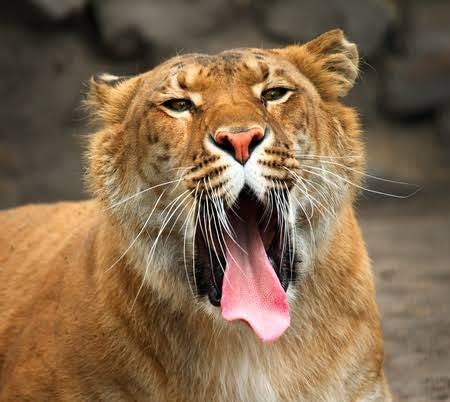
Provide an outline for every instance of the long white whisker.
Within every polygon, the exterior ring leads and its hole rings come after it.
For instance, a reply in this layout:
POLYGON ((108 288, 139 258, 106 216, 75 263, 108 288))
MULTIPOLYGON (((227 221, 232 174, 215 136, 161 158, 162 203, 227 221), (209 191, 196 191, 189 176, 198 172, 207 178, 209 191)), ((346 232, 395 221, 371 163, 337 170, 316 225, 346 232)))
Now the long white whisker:
POLYGON ((200 182, 198 182, 196 188, 194 195, 194 199, 196 202, 196 209, 197 211, 193 230, 192 249, 192 272, 194 280, 195 289, 198 289, 196 278, 195 267, 195 244, 197 231, 197 227, 199 220, 201 198, 203 193, 203 189, 200 196, 200 199, 197 199, 197 195, 200 182))
POLYGON ((205 186, 207 190, 206 206, 207 210, 208 218, 208 224, 209 232, 214 253, 218 261, 223 273, 225 273, 225 266, 224 268, 220 257, 215 246, 215 243, 212 231, 212 227, 211 220, 212 222, 211 215, 213 215, 213 220, 214 218, 214 214, 211 214, 209 203, 210 197, 208 188, 205 181, 205 186))
POLYGON ((173 180, 163 183, 158 184, 145 189, 138 192, 119 201, 104 209, 106 210, 115 208, 115 207, 124 203, 130 200, 156 188, 175 183, 180 182, 185 177, 180 177, 179 179, 173 180))
POLYGON ((360 156, 356 155, 347 155, 343 156, 331 155, 314 155, 300 154, 296 153, 295 156, 303 160, 310 159, 318 159, 323 160, 323 159, 327 160, 342 159, 346 159, 358 157, 360 156))
POLYGON ((309 166, 310 169, 314 169, 322 171, 332 175, 359 189, 372 193, 401 199, 406 199, 411 197, 416 194, 419 190, 420 189, 418 189, 412 193, 404 196, 400 195, 393 194, 380 191, 369 189, 363 186, 357 184, 345 178, 344 177, 322 167, 319 167, 309 166))
POLYGON ((340 163, 328 160, 320 160, 320 163, 323 163, 338 166, 343 168, 354 172, 370 178, 381 181, 390 183, 404 185, 409 186, 413 186, 418 187, 413 184, 401 181, 400 181, 389 179, 384 178, 370 174, 345 165, 340 163))
POLYGON ((335 210, 331 204, 330 203, 330 197, 332 196, 327 197, 326 195, 326 191, 322 185, 319 186, 323 189, 323 193, 315 186, 320 184, 319 183, 315 183, 311 180, 304 177, 300 179, 305 182, 305 187, 306 189, 308 183, 316 191, 323 200, 323 206, 321 202, 320 205, 321 207, 326 209, 330 208, 329 213, 335 218, 336 218, 336 214, 335 210))
MULTIPOLYGON (((219 221, 218 225, 220 232, 216 230, 222 241, 224 245, 227 252, 226 254, 222 246, 221 247, 222 253, 225 255, 230 255, 231 258, 235 263, 242 273, 245 278, 247 276, 246 275, 233 255, 229 249, 222 229, 222 225, 221 227, 219 221)), ((217 205, 217 204, 213 201, 213 205, 219 216, 220 214, 218 210, 217 205)), ((214 191, 214 196, 216 201, 219 202, 219 200, 218 196, 214 191)), ((220 240, 219 238, 219 243, 221 246, 220 240)), ((242 247, 241 250, 243 250, 242 247)))
POLYGON ((306 172, 314 175, 318 177, 324 181, 325 182, 334 187, 338 190, 340 189, 339 185, 335 182, 331 180, 323 174, 318 173, 310 170, 303 167, 302 170, 306 172))
POLYGON ((316 242, 314 233, 311 221, 305 211, 300 201, 292 194, 293 199, 297 202, 298 206, 300 207, 304 215, 308 222, 313 242, 313 246, 316 247, 316 242))
POLYGON ((194 197, 194 200, 186 218, 184 225, 185 226, 184 230, 183 241, 183 259, 185 272, 189 287, 191 291, 193 297, 195 297, 195 294, 190 282, 189 274, 188 272, 186 260, 186 240, 187 230, 189 226, 189 222, 191 218, 191 216, 195 211, 196 204, 196 200, 194 197))
MULTIPOLYGON (((189 205, 190 204, 186 204, 180 211, 173 223, 169 231, 166 236, 166 241, 165 239, 164 245, 166 244, 169 238, 169 237, 173 230, 176 225, 177 222, 179 218, 185 210, 189 205)), ((190 194, 190 196, 193 192, 193 189, 190 194)))
MULTIPOLYGON (((296 237, 295 228, 295 221, 291 222, 290 221, 290 226, 291 234, 290 232, 291 240, 290 261, 289 260, 290 266, 290 281, 294 280, 293 279, 294 260, 295 256, 295 241, 296 237)), ((286 189, 286 193, 289 198, 288 200, 289 206, 289 211, 291 208, 290 193, 288 187, 286 183, 284 183, 286 189)))
POLYGON ((130 244, 128 247, 121 255, 106 271, 107 272, 113 268, 127 253, 133 246, 136 242, 145 229, 145 228, 154 212, 158 204, 165 192, 165 190, 164 190, 159 197, 156 202, 154 206, 143 225, 141 229, 134 239, 130 244))
MULTIPOLYGON (((286 170, 292 174, 294 178, 295 179, 293 183, 296 188, 300 190, 305 197, 309 200, 311 207, 311 214, 308 218, 312 219, 314 214, 314 209, 315 205, 314 202, 315 198, 311 195, 310 195, 307 187, 303 182, 302 178, 296 173, 290 169, 284 166, 283 166, 286 170), (302 191, 298 185, 302 185, 305 191, 302 191)), ((323 215, 322 211, 318 210, 320 211, 323 217, 323 215)))
MULTIPOLYGON (((169 204, 173 206, 180 196, 184 195, 185 193, 189 193, 185 197, 175 209, 172 213, 168 219, 166 219, 171 209, 170 208, 166 216, 155 240, 149 252, 145 272, 142 281, 135 298, 131 308, 132 310, 142 289, 147 275, 148 268, 154 256, 154 251, 161 235, 165 227, 170 220, 173 215, 179 207, 179 206, 183 204, 188 197, 190 196, 193 191, 186 190, 176 198, 169 204)), ((168 205, 167 207, 164 209, 167 209, 168 205)))
MULTIPOLYGON (((311 199, 312 199, 313 203, 312 203, 314 206, 314 202, 321 208, 326 212, 328 212, 332 217, 336 217, 336 216, 335 212, 326 207, 325 205, 312 195, 308 192, 307 187, 303 182, 304 180, 303 178, 299 176, 300 181, 306 192, 308 197, 311 199)), ((318 208, 319 211, 322 215, 323 217, 323 212, 319 209, 318 208)), ((309 217, 312 218, 312 217, 313 216, 309 217)))
MULTIPOLYGON (((238 246, 241 250, 243 252, 247 255, 247 251, 244 249, 242 247, 235 239, 236 234, 234 230, 231 226, 226 213, 224 209, 223 201, 217 204, 221 207, 220 208, 221 213, 218 213, 219 217, 221 220, 223 224, 223 228, 230 238, 230 240, 238 246)), ((242 220, 237 213, 233 210, 233 212, 238 218, 242 220)), ((210 177, 208 177, 210 187, 212 190, 211 180, 210 182, 210 177)), ((218 198, 217 195, 216 198, 218 198)))
POLYGON ((153 258, 158 241, 164 230, 176 212, 184 203, 191 195, 193 192, 193 190, 189 191, 190 190, 185 190, 183 193, 178 196, 175 200, 179 199, 180 197, 184 195, 184 197, 179 203, 173 210, 171 213, 172 208, 176 205, 172 200, 172 205, 167 213, 161 226, 157 236, 153 243, 149 253, 151 256, 151 258, 153 258))
MULTIPOLYGON (((202 209, 203 214, 202 218, 204 229, 200 223, 200 228, 202 232, 203 237, 205 240, 207 244, 208 253, 209 257, 211 271, 214 283, 217 289, 218 287, 213 268, 212 248, 209 239, 209 235, 207 230, 206 215, 205 216, 206 210, 206 203, 208 195, 206 193, 205 198, 204 205, 202 209)), ((203 178, 204 190, 207 190, 205 178, 204 180, 203 178)), ((203 191, 202 189, 202 193, 203 195, 203 191)))

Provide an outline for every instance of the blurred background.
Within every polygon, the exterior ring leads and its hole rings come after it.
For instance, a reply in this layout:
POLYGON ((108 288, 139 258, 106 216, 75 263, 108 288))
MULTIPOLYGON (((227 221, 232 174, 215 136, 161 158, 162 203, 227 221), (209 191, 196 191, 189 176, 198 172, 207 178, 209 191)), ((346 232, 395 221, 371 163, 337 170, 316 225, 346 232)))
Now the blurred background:
POLYGON ((307 41, 328 30, 338 27, 344 29, 349 39, 358 45, 362 57, 360 78, 345 102, 358 108, 363 122, 368 150, 368 172, 374 176, 411 183, 404 185, 368 178, 365 185, 370 189, 405 197, 392 197, 363 192, 358 202, 358 210, 374 267, 386 344, 386 369, 393 389, 400 401, 450 401, 450 0, 331 0, 327 1, 309 0, 128 0, 18 0, 3 3, 0 19, 0 209, 27 203, 86 198, 82 183, 82 137, 88 133, 86 117, 80 105, 86 81, 97 71, 129 76, 147 70, 171 56, 190 51, 215 52, 232 47, 254 46, 266 48, 307 41))

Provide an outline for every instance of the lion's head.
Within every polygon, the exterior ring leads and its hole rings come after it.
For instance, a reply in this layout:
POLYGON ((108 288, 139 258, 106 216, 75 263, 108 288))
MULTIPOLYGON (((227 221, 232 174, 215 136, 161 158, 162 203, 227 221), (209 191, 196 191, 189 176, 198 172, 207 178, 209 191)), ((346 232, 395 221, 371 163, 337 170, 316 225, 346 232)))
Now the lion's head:
POLYGON ((357 73, 358 58, 356 46, 347 41, 339 29, 327 33, 305 44, 267 50, 249 48, 226 51, 216 55, 190 54, 173 58, 146 73, 133 77, 117 77, 104 74, 91 80, 88 100, 102 128, 92 137, 89 153, 90 163, 89 185, 103 203, 130 243, 130 255, 136 247, 144 260, 144 280, 157 273, 176 283, 165 290, 191 297, 190 288, 197 302, 220 306, 225 320, 245 319, 263 340, 275 340, 289 324, 287 289, 295 289, 296 278, 307 273, 320 253, 341 209, 353 199, 352 183, 358 184, 364 159, 357 118, 353 110, 338 102, 353 86, 357 73))

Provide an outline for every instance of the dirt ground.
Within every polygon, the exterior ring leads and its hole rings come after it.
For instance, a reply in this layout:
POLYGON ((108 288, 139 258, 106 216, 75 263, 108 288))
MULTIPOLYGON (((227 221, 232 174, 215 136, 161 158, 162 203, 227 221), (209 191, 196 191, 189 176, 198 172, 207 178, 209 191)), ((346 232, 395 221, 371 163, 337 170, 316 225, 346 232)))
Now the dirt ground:
POLYGON ((373 263, 377 287, 377 297, 381 312, 385 341, 385 366, 392 390, 399 401, 429 402, 436 401, 450 401, 450 215, 450 195, 429 195, 423 192, 407 200, 381 199, 363 203, 359 208, 359 213, 363 230, 373 263))

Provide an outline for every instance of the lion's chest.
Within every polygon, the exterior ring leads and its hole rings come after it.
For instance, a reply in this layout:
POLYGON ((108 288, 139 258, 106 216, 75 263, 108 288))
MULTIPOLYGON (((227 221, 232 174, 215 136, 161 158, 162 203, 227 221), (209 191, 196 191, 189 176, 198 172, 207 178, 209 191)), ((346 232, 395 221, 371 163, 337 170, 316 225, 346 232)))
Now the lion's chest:
POLYGON ((217 400, 223 401, 236 400, 247 402, 275 402, 279 400, 267 366, 262 364, 257 359, 253 359, 249 356, 244 354, 236 357, 233 367, 227 366, 220 374, 221 378, 218 384, 219 397, 217 400))
POLYGON ((273 374, 280 369, 279 364, 269 364, 266 355, 250 347, 245 348, 240 345, 228 345, 226 353, 221 354, 193 365, 196 372, 190 374, 198 380, 191 383, 189 394, 195 393, 200 401, 207 401, 214 400, 220 402, 238 401, 247 402, 276 402, 280 400, 273 374))

